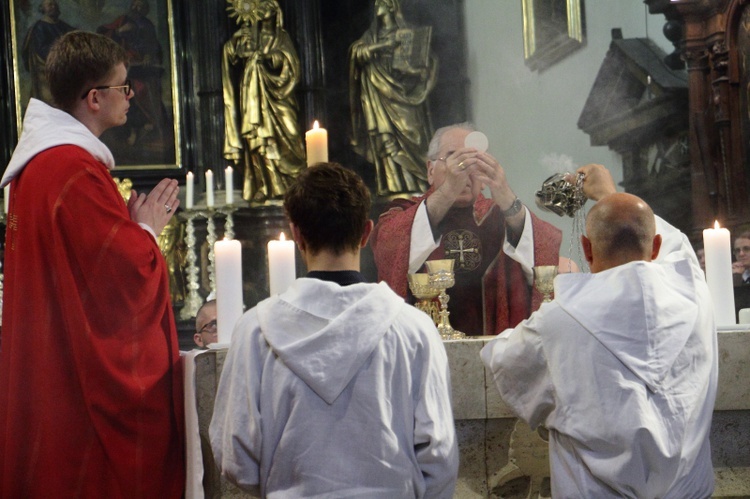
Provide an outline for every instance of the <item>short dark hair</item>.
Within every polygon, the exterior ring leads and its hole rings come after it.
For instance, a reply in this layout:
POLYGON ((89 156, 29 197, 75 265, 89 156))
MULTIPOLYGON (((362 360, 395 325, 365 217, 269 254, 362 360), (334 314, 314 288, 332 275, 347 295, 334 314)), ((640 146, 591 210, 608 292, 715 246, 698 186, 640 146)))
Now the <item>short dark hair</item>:
POLYGON ((117 64, 122 63, 127 66, 127 54, 121 46, 106 36, 94 33, 82 31, 71 31, 58 39, 51 48, 46 61, 46 71, 50 89, 55 105, 62 110, 70 112, 86 89, 102 84, 111 73, 117 64))
POLYGON ((361 178, 351 170, 336 163, 321 163, 303 170, 286 191, 284 199, 284 205, 288 218, 299 230, 311 252, 316 253, 323 249, 331 250, 337 255, 347 251, 358 249, 367 224, 371 205, 371 194, 361 178))

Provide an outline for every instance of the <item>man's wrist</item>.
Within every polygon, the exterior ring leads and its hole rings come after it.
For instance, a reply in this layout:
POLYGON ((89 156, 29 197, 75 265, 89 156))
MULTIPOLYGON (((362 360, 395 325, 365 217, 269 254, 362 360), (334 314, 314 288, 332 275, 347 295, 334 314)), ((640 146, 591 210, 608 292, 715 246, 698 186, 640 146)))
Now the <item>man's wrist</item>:
POLYGON ((503 217, 507 218, 511 217, 519 213, 523 208, 523 204, 517 196, 514 200, 509 208, 502 210, 503 217))

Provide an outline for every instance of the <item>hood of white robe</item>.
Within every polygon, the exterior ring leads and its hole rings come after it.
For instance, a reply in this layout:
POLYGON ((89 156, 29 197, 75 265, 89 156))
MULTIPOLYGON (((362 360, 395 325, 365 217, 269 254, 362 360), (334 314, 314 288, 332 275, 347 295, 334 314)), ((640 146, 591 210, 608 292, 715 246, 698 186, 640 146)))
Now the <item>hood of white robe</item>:
POLYGON ((555 280, 555 301, 655 393, 679 354, 683 349, 698 319, 698 308, 694 300, 703 294, 696 292, 695 275, 687 259, 674 262, 656 263, 641 261, 633 262, 594 274, 561 274, 555 280))
POLYGON ((102 142, 84 125, 70 114, 49 105, 39 100, 31 98, 23 122, 23 131, 0 183, 0 188, 6 185, 21 172, 32 158, 43 151, 61 145, 75 145, 84 149, 110 169, 114 168, 115 164, 113 156, 108 147, 102 142))
POLYGON ((345 286, 316 279, 300 278, 286 292, 258 303, 257 310, 261 331, 273 351, 295 375, 301 379, 319 396, 329 404, 333 403, 367 360, 392 324, 404 303, 386 284, 361 283, 345 286))

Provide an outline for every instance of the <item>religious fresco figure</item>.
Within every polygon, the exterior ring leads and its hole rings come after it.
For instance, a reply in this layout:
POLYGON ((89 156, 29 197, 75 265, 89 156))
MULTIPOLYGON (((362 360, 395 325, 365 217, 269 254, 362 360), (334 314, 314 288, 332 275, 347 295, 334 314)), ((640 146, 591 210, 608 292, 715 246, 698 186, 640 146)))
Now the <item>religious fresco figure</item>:
POLYGON ((283 15, 277 0, 229 0, 230 17, 236 17, 240 27, 223 46, 222 73, 223 95, 225 111, 225 131, 224 158, 244 167, 243 198, 249 201, 263 202, 282 197, 290 183, 305 166, 305 152, 298 122, 298 107, 294 91, 300 79, 300 62, 290 36, 283 28, 283 15))
POLYGON ((432 131, 427 103, 427 99, 436 82, 437 59, 429 53, 430 28, 410 28, 402 16, 399 0, 375 0, 375 16, 369 29, 349 48, 350 74, 350 97, 352 128, 352 145, 355 151, 374 165, 377 183, 377 194, 383 196, 398 193, 422 192, 428 188, 425 167, 427 150, 432 131))
POLYGON ((129 145, 142 144, 155 141, 161 143, 164 139, 165 124, 168 120, 167 112, 162 100, 163 52, 157 34, 156 25, 147 17, 151 8, 147 0, 132 0, 129 11, 111 22, 98 27, 97 32, 111 38, 125 49, 129 60, 129 68, 128 75, 132 82, 135 95, 132 100, 127 123, 123 128, 127 133, 126 140, 129 145))
POLYGON ((58 2, 54 0, 42 0, 38 7, 38 12, 43 16, 33 24, 25 36, 21 52, 24 67, 30 74, 31 79, 30 96, 41 100, 49 104, 52 104, 52 97, 50 93, 45 70, 45 62, 52 44, 61 36, 75 28, 60 19, 61 12, 58 2))

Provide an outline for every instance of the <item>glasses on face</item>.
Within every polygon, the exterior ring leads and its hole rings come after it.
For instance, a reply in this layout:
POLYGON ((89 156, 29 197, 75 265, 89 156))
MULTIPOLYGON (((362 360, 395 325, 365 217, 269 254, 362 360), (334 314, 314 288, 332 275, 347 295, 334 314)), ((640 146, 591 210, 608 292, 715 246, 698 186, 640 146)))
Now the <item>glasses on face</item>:
POLYGON ((216 334, 217 332, 217 320, 214 319, 203 326, 198 332, 200 334, 206 333, 211 334, 216 334))
POLYGON ((741 253, 750 254, 750 246, 741 246, 743 247, 738 247, 734 248, 734 254, 736 255, 740 255, 741 253))
POLYGON ((123 85, 107 86, 101 86, 93 87, 89 89, 82 95, 81 99, 85 99, 91 90, 119 89, 122 89, 125 96, 129 95, 132 89, 132 84, 130 80, 126 80, 123 85))

